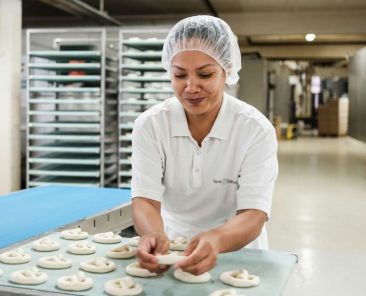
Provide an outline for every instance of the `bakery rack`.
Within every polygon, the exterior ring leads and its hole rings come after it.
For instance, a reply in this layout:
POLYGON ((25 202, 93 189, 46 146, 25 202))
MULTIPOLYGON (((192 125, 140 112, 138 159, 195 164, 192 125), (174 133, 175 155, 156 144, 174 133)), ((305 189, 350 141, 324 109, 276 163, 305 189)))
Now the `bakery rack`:
POLYGON ((161 56, 164 41, 168 31, 164 29, 156 30, 150 30, 135 29, 131 30, 120 30, 119 37, 119 92, 118 99, 119 103, 118 114, 118 141, 119 145, 118 168, 118 188, 130 188, 131 176, 131 157, 132 151, 131 140, 131 135, 135 119, 143 112, 158 103, 173 95, 173 91, 170 84, 170 77, 161 64, 161 56))
POLYGON ((117 99, 118 69, 117 50, 117 44, 113 45, 107 38, 107 33, 105 29, 28 29, 27 34, 27 118, 26 181, 27 187, 31 187, 54 184, 102 187, 116 186, 117 182, 117 99))

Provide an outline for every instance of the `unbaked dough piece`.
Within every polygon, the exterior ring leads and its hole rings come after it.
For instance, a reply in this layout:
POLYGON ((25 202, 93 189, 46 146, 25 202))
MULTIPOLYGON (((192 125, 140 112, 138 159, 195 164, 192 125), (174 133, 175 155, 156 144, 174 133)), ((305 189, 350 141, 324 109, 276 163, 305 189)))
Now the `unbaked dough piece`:
POLYGON ((124 245, 117 247, 110 250, 107 254, 108 257, 116 259, 124 259, 134 257, 137 253, 137 248, 133 246, 127 245, 124 245))
POLYGON ((61 237, 68 240, 82 240, 87 238, 88 237, 88 233, 84 231, 81 230, 81 228, 74 228, 76 229, 71 229, 62 231, 61 233, 61 237))
POLYGON ((184 282, 191 283, 201 283, 208 282, 211 278, 210 274, 207 272, 204 273, 199 275, 195 275, 187 272, 185 272, 181 269, 177 269, 174 273, 174 277, 179 280, 184 282))
POLYGON ((22 264, 31 261, 31 257, 29 254, 25 253, 23 249, 21 248, 19 248, 0 254, 0 261, 7 264, 22 264))
POLYGON ((137 277, 152 277, 157 276, 157 273, 150 272, 150 271, 141 267, 138 261, 136 261, 126 266, 125 270, 127 274, 137 277))
POLYGON ((239 270, 236 270, 224 272, 221 274, 220 278, 224 283, 235 287, 239 287, 241 288, 246 287, 250 287, 259 285, 260 281, 259 277, 258 277, 254 275, 250 275, 247 270, 243 269, 239 270))
POLYGON ((128 240, 128 243, 129 245, 137 247, 139 243, 140 239, 140 236, 136 236, 131 238, 128 240))
POLYGON ((47 252, 59 250, 60 246, 60 244, 56 241, 52 240, 49 238, 43 238, 36 241, 32 244, 32 248, 37 251, 43 252, 47 252))
POLYGON ((236 294, 238 293, 233 289, 222 289, 224 290, 219 290, 215 291, 208 296, 245 296, 243 295, 236 294))
POLYGON ((10 281, 14 283, 25 285, 36 285, 41 284, 47 281, 47 274, 38 270, 38 268, 34 267, 33 268, 16 271, 10 274, 10 281))
POLYGON ((63 269, 68 268, 72 266, 72 260, 68 258, 65 258, 63 254, 60 254, 52 256, 44 257, 39 258, 38 263, 37 265, 43 268, 52 269, 63 269))
POLYGON ((71 253, 74 254, 81 255, 85 255, 92 254, 96 252, 96 246, 88 242, 76 242, 69 245, 67 250, 71 253))
POLYGON ((116 267, 115 263, 103 257, 98 258, 86 261, 85 261, 80 264, 80 268, 86 271, 94 273, 107 273, 112 271, 116 269, 116 267))
POLYGON ((167 255, 160 255, 156 256, 157 259, 159 264, 166 265, 173 265, 182 260, 188 257, 186 256, 179 255, 173 254, 169 254, 167 255))
POLYGON ((93 240, 98 243, 108 244, 112 244, 121 242, 122 237, 116 234, 113 234, 113 232, 106 232, 104 233, 100 233, 96 234, 93 236, 93 240))
POLYGON ((80 271, 80 272, 76 273, 78 274, 61 277, 58 279, 56 284, 58 288, 68 291, 82 291, 90 289, 93 285, 93 281, 92 279, 85 276, 85 273, 80 271))
POLYGON ((169 249, 173 251, 183 251, 185 250, 187 246, 189 241, 184 237, 180 236, 170 241, 170 244, 169 249))
POLYGON ((108 281, 105 284, 104 289, 107 294, 114 296, 130 296, 142 294, 143 290, 142 286, 134 282, 134 280, 130 277, 124 277, 122 278, 116 279, 108 281))

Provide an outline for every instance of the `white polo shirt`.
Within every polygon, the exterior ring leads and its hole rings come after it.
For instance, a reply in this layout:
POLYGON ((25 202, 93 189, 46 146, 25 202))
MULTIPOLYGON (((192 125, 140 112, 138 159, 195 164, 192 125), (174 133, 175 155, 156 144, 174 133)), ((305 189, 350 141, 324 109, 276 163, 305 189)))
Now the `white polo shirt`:
MULTIPOLYGON (((273 190, 278 171, 277 154, 277 140, 273 126, 263 114, 253 107, 225 93, 218 115, 210 132, 199 146, 190 134, 184 109, 177 98, 173 97, 157 105, 146 111, 136 119, 132 135, 132 180, 131 185, 132 197, 145 197, 161 203, 161 212, 166 233, 171 239, 179 235, 190 238, 200 233, 219 226, 235 215, 237 210, 248 209, 259 209, 270 215, 273 190)), ((266 231, 264 227, 261 234, 249 247, 267 249, 268 247, 266 231)))

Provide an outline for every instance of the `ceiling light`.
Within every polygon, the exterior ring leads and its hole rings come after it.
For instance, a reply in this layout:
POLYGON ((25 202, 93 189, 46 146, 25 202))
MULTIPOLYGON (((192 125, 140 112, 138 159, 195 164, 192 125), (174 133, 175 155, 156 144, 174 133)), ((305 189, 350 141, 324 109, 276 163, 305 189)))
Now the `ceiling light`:
POLYGON ((306 41, 311 42, 315 40, 316 36, 314 33, 307 33, 305 37, 306 41))

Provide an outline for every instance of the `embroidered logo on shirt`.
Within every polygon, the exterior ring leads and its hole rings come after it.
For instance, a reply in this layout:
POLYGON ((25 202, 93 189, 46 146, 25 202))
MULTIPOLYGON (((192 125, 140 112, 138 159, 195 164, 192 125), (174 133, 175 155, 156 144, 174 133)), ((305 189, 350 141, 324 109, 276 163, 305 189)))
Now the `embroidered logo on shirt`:
POLYGON ((213 179, 213 182, 216 184, 220 184, 224 185, 229 184, 233 184, 238 185, 238 181, 236 181, 226 178, 225 178, 221 180, 215 179, 213 179))

